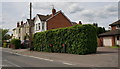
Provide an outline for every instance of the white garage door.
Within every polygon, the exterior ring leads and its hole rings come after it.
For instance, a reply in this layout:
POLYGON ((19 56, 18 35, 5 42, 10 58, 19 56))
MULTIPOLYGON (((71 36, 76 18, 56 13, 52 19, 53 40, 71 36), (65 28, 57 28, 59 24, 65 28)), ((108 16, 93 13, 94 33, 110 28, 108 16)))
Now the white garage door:
POLYGON ((103 45, 106 46, 112 46, 112 38, 110 37, 104 37, 103 40, 103 45))

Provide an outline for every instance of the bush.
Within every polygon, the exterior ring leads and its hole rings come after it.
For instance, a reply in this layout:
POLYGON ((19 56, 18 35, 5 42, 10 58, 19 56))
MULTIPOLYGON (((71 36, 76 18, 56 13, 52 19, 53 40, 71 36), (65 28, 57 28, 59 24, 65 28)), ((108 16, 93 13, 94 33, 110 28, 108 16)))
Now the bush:
POLYGON ((43 32, 36 33, 34 36, 34 50, 38 51, 53 52, 57 52, 59 53, 64 52, 74 54, 86 54, 95 53, 97 48, 97 38, 96 29, 93 25, 89 25, 90 24, 86 25, 76 25, 71 27, 63 28, 55 29, 43 32))
POLYGON ((3 48, 7 48, 8 46, 8 45, 5 41, 3 44, 3 48))
POLYGON ((11 42, 11 44, 15 46, 15 47, 13 48, 18 49, 21 47, 21 41, 18 39, 12 39, 11 42))

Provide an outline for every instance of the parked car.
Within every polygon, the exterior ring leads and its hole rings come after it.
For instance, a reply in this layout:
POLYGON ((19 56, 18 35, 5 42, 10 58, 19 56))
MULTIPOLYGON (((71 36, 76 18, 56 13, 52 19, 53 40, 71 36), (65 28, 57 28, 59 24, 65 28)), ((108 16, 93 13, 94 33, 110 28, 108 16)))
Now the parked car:
POLYGON ((24 40, 22 41, 21 42, 21 48, 24 49, 29 48, 30 41, 28 40, 24 40))

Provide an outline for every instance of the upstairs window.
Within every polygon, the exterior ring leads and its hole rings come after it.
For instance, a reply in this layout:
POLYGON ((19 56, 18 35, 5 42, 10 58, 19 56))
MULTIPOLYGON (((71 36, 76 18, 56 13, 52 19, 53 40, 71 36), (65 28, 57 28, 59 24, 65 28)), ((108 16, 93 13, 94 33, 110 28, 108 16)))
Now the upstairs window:
POLYGON ((36 25, 36 31, 37 29, 37 23, 36 25))
POLYGON ((20 34, 20 30, 19 28, 19 32, 20 34))
POLYGON ((117 36, 117 40, 120 40, 119 36, 117 36))
POLYGON ((42 29, 44 32, 44 21, 42 24, 42 29))
POLYGON ((38 25, 39 27, 39 31, 40 29, 40 23, 38 25))

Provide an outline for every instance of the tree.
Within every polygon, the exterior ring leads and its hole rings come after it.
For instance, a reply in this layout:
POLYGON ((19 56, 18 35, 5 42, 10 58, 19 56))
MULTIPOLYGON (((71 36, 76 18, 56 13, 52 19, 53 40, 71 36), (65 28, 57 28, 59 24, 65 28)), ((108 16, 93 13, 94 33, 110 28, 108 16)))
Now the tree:
POLYGON ((0 29, 0 38, 1 36, 0 40, 3 40, 1 41, 6 40, 8 40, 12 37, 8 34, 7 34, 9 30, 10 29, 0 29))
POLYGON ((93 23, 94 26, 98 27, 98 24, 97 23, 93 23))
POLYGON ((106 31, 104 27, 98 27, 98 24, 97 23, 93 23, 93 24, 96 28, 97 32, 97 36, 98 35, 102 33, 105 33, 106 31))
POLYGON ((8 38, 9 34, 7 34, 9 30, 7 29, 0 29, 0 36, 2 36, 2 40, 5 40, 7 36, 8 38))
POLYGON ((102 33, 106 32, 104 27, 97 27, 97 35, 98 35, 102 33))

